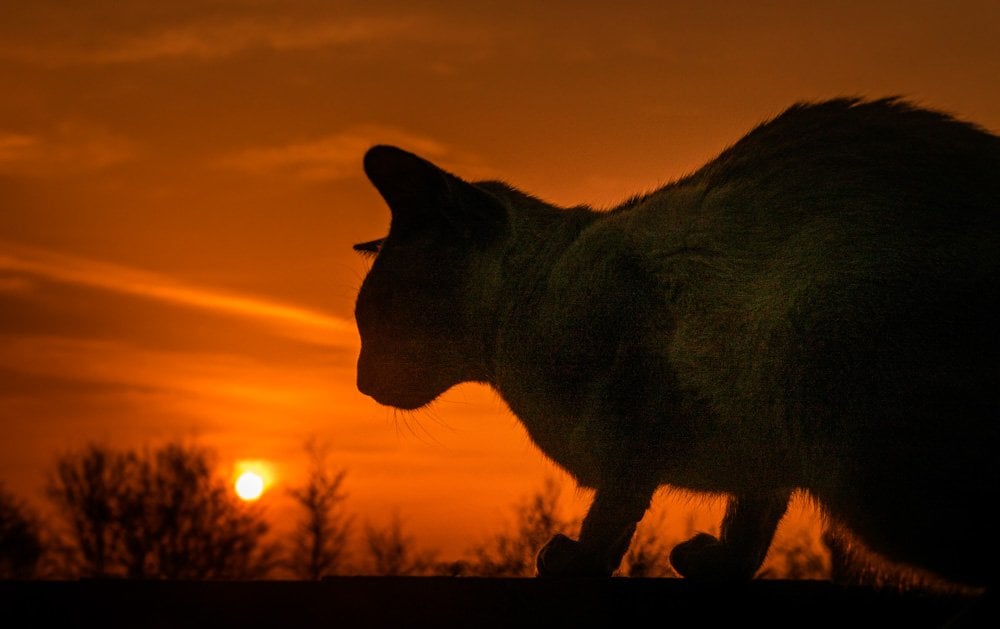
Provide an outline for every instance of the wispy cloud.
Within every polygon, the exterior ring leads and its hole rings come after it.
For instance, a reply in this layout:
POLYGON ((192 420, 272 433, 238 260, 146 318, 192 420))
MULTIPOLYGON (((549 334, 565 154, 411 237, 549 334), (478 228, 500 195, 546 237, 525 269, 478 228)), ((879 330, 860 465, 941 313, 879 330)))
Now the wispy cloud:
POLYGON ((189 57, 207 59, 229 56, 240 51, 259 47, 277 50, 309 49, 333 46, 355 45, 360 43, 395 38, 418 29, 415 18, 357 18, 341 21, 328 21, 313 23, 284 20, 263 20, 248 18, 225 22, 209 22, 183 25, 156 32, 122 39, 94 52, 88 60, 93 63, 128 62, 170 57, 189 57))
POLYGON ((380 43, 406 41, 425 37, 431 26, 426 19, 415 16, 368 16, 308 19, 289 16, 233 16, 202 17, 186 22, 152 28, 108 28, 101 32, 94 30, 87 39, 74 38, 71 33, 50 41, 7 37, 7 43, 0 45, 0 57, 53 66, 132 63, 161 59, 182 58, 208 60, 226 57, 251 49, 267 49, 279 51, 355 46, 376 42, 380 43))
POLYGON ((30 135, 17 133, 4 133, 0 135, 0 163, 19 160, 23 155, 35 149, 39 141, 36 137, 30 135))
POLYGON ((356 343, 356 329, 351 322, 309 309, 256 297, 237 294, 189 284, 169 277, 133 268, 32 247, 28 247, 0 241, 0 271, 32 275, 54 281, 91 287, 258 321, 284 335, 318 344, 344 346, 356 343))
POLYGON ((296 142, 249 148, 222 157, 216 162, 220 167, 245 172, 257 176, 291 177, 309 181, 330 181, 362 176, 361 161, 366 150, 375 144, 391 144, 415 153, 468 180, 495 179, 501 174, 472 151, 450 145, 425 135, 381 125, 370 124, 356 126, 342 131, 296 142))
POLYGON ((131 160, 137 154, 134 145, 127 139, 103 129, 78 123, 64 122, 47 131, 35 133, 12 132, 0 130, 0 172, 22 175, 33 175, 72 172, 86 172, 99 170, 131 160))
POLYGON ((0 277, 0 294, 5 293, 24 293, 30 290, 31 284, 25 278, 17 277, 0 277))
POLYGON ((384 127, 369 125, 299 142, 247 149, 222 158, 219 162, 221 166, 258 175, 265 174, 291 176, 307 180, 333 180, 359 176, 361 157, 368 148, 379 143, 394 144, 437 160, 453 153, 440 142, 421 135, 384 127))
POLYGON ((320 368, 315 364, 297 368, 289 364, 273 364, 247 356, 206 352, 179 352, 142 348, 122 341, 38 335, 0 336, 0 368, 30 375, 91 384, 114 384, 142 391, 169 391, 195 398, 211 398, 324 413, 334 405, 330 398, 352 393, 353 380, 349 378, 331 379, 331 374, 347 371, 350 366, 320 368))

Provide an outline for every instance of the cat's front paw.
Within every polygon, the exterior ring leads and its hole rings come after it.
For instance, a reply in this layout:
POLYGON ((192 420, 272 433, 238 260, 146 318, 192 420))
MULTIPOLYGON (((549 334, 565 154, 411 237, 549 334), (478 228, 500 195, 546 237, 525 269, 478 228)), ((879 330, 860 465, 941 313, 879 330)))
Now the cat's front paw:
POLYGON ((538 576, 546 577, 591 576, 610 576, 612 571, 603 566, 600 557, 595 557, 593 553, 588 553, 580 543, 561 534, 557 534, 539 551, 536 561, 536 565, 538 576))
POLYGON ((738 553, 732 548, 724 544, 712 535, 701 533, 691 539, 674 547, 670 554, 670 561, 674 569, 682 576, 693 581, 708 583, 735 583, 752 579, 758 566, 752 561, 738 553))

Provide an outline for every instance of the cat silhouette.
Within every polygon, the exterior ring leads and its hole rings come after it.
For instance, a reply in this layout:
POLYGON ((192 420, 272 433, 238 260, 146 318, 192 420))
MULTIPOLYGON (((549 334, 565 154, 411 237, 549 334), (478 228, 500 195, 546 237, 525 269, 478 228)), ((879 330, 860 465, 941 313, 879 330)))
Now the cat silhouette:
POLYGON ((664 485, 728 497, 719 537, 701 534, 674 547, 669 560, 682 576, 709 582, 749 580, 760 567, 792 493, 804 492, 820 506, 825 518, 879 557, 962 585, 992 585, 997 555, 998 295, 1000 260, 1000 138, 970 123, 896 99, 838 99, 793 106, 750 132, 695 173, 606 211, 555 207, 500 182, 466 182, 413 154, 391 146, 373 146, 364 157, 364 170, 392 212, 387 237, 354 246, 375 256, 358 294, 355 313, 362 344, 357 369, 357 388, 383 405, 417 410, 459 382, 483 382, 497 391, 541 450, 595 495, 576 541, 558 534, 538 554, 539 575, 610 575, 617 569, 655 490, 664 485))

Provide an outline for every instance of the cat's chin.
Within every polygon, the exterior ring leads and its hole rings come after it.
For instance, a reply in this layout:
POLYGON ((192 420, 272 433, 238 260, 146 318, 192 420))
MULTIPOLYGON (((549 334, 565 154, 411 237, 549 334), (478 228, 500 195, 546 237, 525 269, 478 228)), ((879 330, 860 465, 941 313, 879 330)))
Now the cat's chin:
POLYGON ((405 411, 415 411, 429 405, 455 384, 453 380, 442 378, 433 379, 426 377, 422 378, 410 376, 402 378, 399 373, 373 372, 359 370, 357 383, 359 391, 382 405, 405 411))
POLYGON ((427 406, 441 395, 441 391, 429 396, 426 394, 401 393, 397 391, 393 392, 363 392, 381 405, 405 411, 415 411, 427 406))

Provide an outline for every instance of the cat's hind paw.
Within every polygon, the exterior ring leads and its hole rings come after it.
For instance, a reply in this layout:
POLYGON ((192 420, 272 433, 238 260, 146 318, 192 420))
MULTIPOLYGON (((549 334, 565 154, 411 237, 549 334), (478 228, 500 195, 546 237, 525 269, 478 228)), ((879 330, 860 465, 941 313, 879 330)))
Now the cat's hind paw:
POLYGON ((611 575, 611 570, 602 565, 600 558, 588 553, 579 542, 561 534, 557 534, 539 551, 536 561, 537 574, 541 577, 606 577, 611 575))
POLYGON ((674 569, 682 576, 693 581, 704 583, 737 583, 752 579, 758 566, 731 547, 724 544, 712 535, 700 533, 691 539, 681 543, 674 547, 670 554, 670 562, 674 569))

